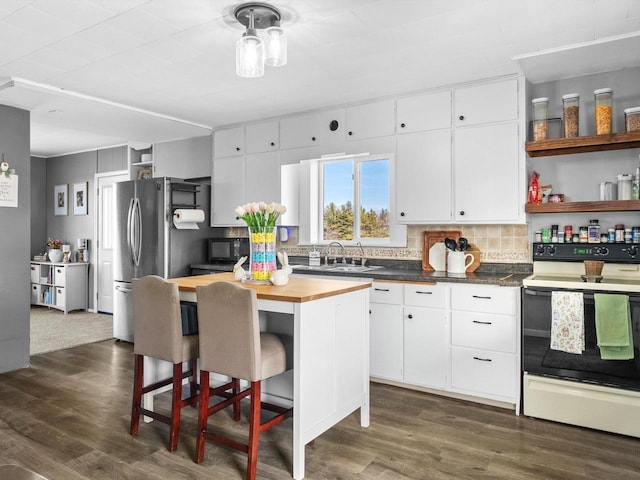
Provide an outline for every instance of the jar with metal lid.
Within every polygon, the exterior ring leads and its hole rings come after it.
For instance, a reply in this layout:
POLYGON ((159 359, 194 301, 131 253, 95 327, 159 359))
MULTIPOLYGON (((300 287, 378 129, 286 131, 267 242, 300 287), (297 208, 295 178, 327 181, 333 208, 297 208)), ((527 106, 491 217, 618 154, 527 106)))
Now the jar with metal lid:
POLYGON ((606 134, 610 134, 612 130, 612 89, 608 88, 603 88, 594 91, 595 103, 595 115, 596 133, 597 135, 606 134))
POLYGON ((588 228, 588 243, 600 243, 600 226, 597 219, 591 219, 588 228))
POLYGON ((579 243, 588 243, 588 227, 586 226, 580 226, 579 231, 579 243))
POLYGON ((579 94, 575 93, 562 95, 563 109, 563 117, 564 137, 577 137, 579 134, 579 94))
POLYGON ((539 242, 538 243, 542 242, 542 232, 543 231, 539 230, 535 232, 535 242, 539 242))
POLYGON ((617 174, 618 186, 618 200, 632 200, 632 186, 633 176, 630 174, 617 174))
POLYGON ((634 226, 632 230, 632 242, 635 243, 640 243, 640 226, 634 226))
POLYGON ((616 224, 615 229, 615 242, 618 243, 624 243, 624 235, 625 231, 624 224, 616 224))
POLYGON ((625 127, 627 132, 640 131, 640 107, 635 107, 631 108, 624 109, 625 119, 625 127))
POLYGON ((609 228, 608 231, 607 239, 608 243, 615 243, 616 239, 615 233, 615 229, 613 228, 609 228))
POLYGON ((632 243, 632 229, 630 228, 625 228, 624 238, 624 242, 627 243, 632 243))
POLYGON ((546 97, 532 99, 533 111, 533 140, 536 141, 547 139, 548 127, 548 105, 549 99, 546 97))

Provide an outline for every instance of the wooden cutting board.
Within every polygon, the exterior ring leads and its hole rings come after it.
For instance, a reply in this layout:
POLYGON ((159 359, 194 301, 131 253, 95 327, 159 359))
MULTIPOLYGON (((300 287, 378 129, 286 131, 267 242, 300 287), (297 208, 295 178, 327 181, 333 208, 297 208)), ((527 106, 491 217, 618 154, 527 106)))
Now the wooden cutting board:
MULTIPOLYGON (((429 261, 429 250, 437 243, 444 243, 444 239, 448 237, 456 241, 460 238, 461 232, 459 231, 425 231, 423 234, 423 247, 422 270, 425 271, 435 271, 435 270, 429 261)), ((446 256, 445 254, 444 270, 446 271, 446 256)))

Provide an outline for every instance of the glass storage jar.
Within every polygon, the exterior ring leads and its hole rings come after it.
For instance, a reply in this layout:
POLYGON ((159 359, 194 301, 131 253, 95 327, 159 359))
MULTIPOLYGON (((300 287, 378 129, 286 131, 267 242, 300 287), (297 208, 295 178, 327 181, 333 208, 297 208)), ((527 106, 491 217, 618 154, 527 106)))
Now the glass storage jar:
POLYGON ((625 118, 625 123, 626 131, 629 132, 640 131, 640 107, 634 107, 632 108, 628 108, 624 110, 625 118))
POLYGON ((575 93, 562 95, 563 109, 563 117, 564 137, 575 137, 579 136, 579 94, 575 93))
POLYGON ((548 103, 549 99, 546 97, 532 99, 533 111, 533 140, 536 141, 547 139, 548 129, 548 103))
POLYGON ((633 178, 631 174, 618 174, 617 178, 618 182, 618 200, 632 200, 632 182, 633 178))
POLYGON ((612 89, 608 88, 603 88, 594 91, 595 101, 595 115, 596 133, 597 135, 606 134, 610 134, 612 130, 612 89))

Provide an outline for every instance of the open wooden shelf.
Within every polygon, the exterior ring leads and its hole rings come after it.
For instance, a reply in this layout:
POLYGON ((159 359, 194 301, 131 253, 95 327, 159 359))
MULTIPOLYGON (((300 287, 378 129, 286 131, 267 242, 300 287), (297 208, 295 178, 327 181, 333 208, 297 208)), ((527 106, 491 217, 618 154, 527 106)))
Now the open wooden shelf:
POLYGON ((604 151, 634 148, 640 148, 640 132, 629 132, 625 133, 615 133, 603 135, 598 135, 535 141, 526 142, 525 149, 530 157, 553 156, 560 155, 604 151))
POLYGON ((635 211, 640 210, 640 200, 619 200, 617 201, 602 201, 580 202, 540 203, 542 204, 525 204, 525 211, 528 213, 565 213, 588 212, 604 212, 627 211, 635 211))

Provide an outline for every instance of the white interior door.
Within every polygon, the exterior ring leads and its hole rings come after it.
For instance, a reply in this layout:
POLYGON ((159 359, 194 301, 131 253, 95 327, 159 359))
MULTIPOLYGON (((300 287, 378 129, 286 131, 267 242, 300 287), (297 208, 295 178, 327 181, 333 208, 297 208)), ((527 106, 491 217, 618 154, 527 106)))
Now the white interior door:
POLYGON ((100 174, 96 176, 97 209, 96 224, 97 241, 96 276, 94 284, 96 287, 96 308, 98 312, 113 313, 113 251, 115 219, 115 208, 114 183, 129 180, 128 173, 116 172, 117 173, 100 174))

